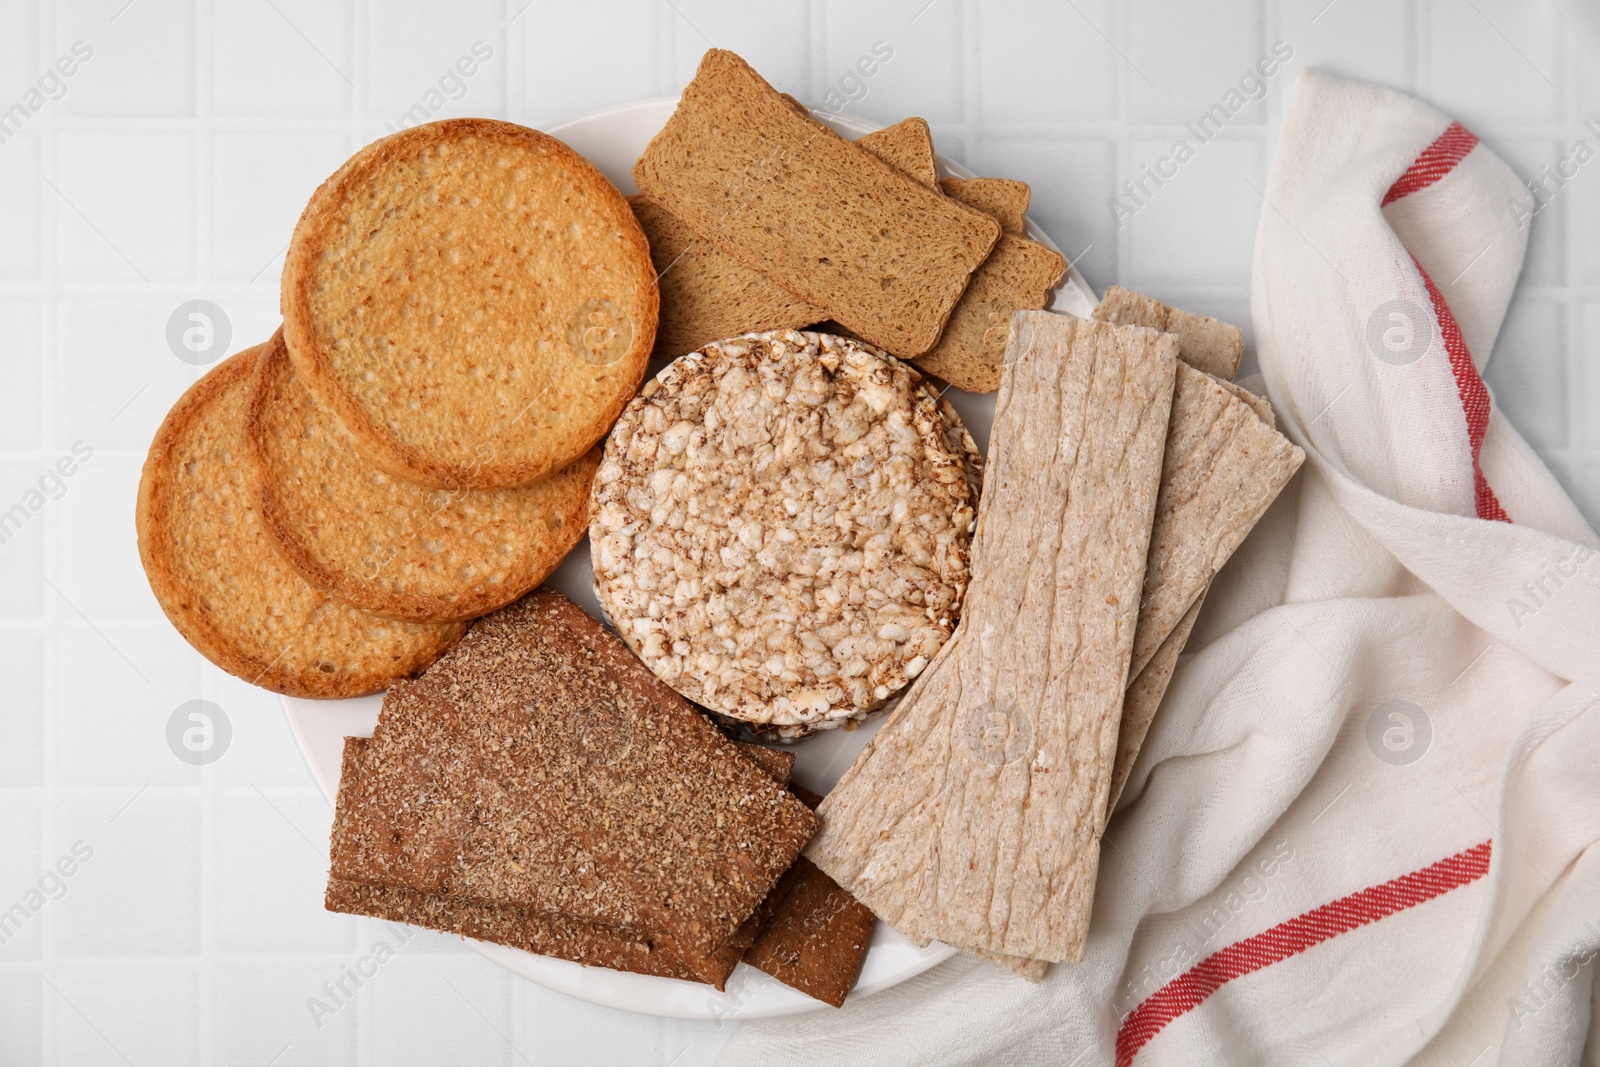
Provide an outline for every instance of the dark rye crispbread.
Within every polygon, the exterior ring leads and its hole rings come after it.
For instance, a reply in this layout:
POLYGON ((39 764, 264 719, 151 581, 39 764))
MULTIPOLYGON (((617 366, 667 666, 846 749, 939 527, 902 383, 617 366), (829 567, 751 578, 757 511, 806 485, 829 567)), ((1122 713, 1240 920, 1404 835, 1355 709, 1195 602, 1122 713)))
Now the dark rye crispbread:
POLYGON ((1094 319, 1118 324, 1142 326, 1174 334, 1178 338, 1181 359, 1187 364, 1221 379, 1232 380, 1243 353, 1242 333, 1239 328, 1210 317, 1167 306, 1149 296, 1117 286, 1111 286, 1093 312, 1094 319))
POLYGON ((794 109, 736 54, 715 48, 707 53, 671 119, 652 141, 633 170, 640 189, 726 253, 813 304, 862 337, 902 357, 915 357, 932 347, 972 274, 999 238, 998 222, 910 179, 794 109))
MULTIPOLYGON (((699 975, 667 952, 655 949, 646 935, 531 908, 486 903, 333 877, 329 880, 324 903, 328 910, 423 926, 589 965, 673 978, 696 979, 699 975)), ((345 738, 335 830, 336 834, 349 814, 345 798, 359 794, 368 759, 368 739, 349 737, 345 738)))
MULTIPOLYGON (((744 955, 744 961, 792 987, 838 1008, 854 985, 867 952, 875 920, 872 912, 803 856, 785 874, 765 905, 766 919, 760 934, 744 955)), ((815 809, 822 798, 792 783, 790 789, 809 807, 815 809)))
MULTIPOLYGON (((742 334, 808 326, 827 318, 829 313, 796 296, 762 274, 743 265, 698 235, 669 211, 641 193, 627 198, 647 237, 661 292, 661 316, 653 354, 660 358, 674 358, 721 339, 742 334)), ((911 119, 861 137, 856 144, 931 188, 936 179, 931 136, 923 119, 911 119)), ((791 104, 809 118, 809 113, 797 101, 791 104)))
POLYGON ((553 137, 511 123, 486 119, 449 119, 401 131, 363 148, 317 189, 293 231, 281 282, 286 344, 299 376, 319 402, 334 413, 373 462, 393 474, 440 488, 502 488, 528 484, 577 460, 601 438, 644 376, 660 302, 645 239, 621 194, 592 164, 553 137))
POLYGON ((1001 224, 1003 233, 1018 237, 1024 236, 1025 228, 1024 219, 1030 202, 1031 190, 1027 183, 1012 179, 982 177, 970 179, 951 177, 939 180, 939 187, 948 196, 996 218, 1001 224))
MULTIPOLYGON (((408 923, 590 965, 664 977, 706 981, 720 990, 763 923, 766 915, 750 920, 712 956, 689 966, 665 949, 656 947, 647 933, 580 920, 549 911, 446 896, 331 877, 324 900, 327 910, 408 923)), ((368 738, 346 737, 344 746, 334 833, 345 833, 351 798, 361 795, 367 764, 368 738)), ((741 743, 737 749, 778 783, 786 783, 794 761, 794 754, 741 743)))
POLYGON ((421 680, 392 688, 384 700, 362 793, 349 799, 346 832, 335 834, 332 860, 335 877, 559 912, 591 921, 654 931, 658 944, 685 961, 706 957, 737 931, 815 830, 817 818, 720 735, 709 721, 640 664, 619 640, 560 594, 542 588, 479 621, 459 646, 421 680))
POLYGON ((364 459, 337 418, 318 404, 298 380, 279 332, 265 347, 254 371, 247 421, 245 459, 254 465, 263 522, 288 560, 311 584, 379 615, 421 621, 470 619, 508 603, 541 582, 583 535, 587 522, 588 495, 601 450, 593 449, 563 470, 521 488, 440 490, 390 476, 364 459))
POLYGON ((409 623, 380 618, 314 588, 284 560, 262 522, 252 467, 245 462, 245 415, 251 372, 263 345, 232 355, 192 385, 171 409, 153 439, 141 475, 136 513, 139 553, 153 593, 178 632, 213 664, 249 683, 294 696, 328 698, 359 696, 384 689, 392 680, 418 674, 457 639, 465 628, 459 623, 409 623))

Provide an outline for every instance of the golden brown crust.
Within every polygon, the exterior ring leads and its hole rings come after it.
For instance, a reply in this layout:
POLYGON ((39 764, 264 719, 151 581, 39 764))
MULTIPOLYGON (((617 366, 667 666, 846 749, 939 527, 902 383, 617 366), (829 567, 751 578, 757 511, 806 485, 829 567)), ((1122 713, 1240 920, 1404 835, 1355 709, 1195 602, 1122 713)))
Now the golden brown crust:
POLYGON ((279 334, 274 336, 255 363, 248 412, 246 457, 256 471, 262 520, 291 564, 313 585, 379 615, 417 621, 468 620, 511 602, 545 579, 583 535, 587 525, 588 493, 602 451, 598 446, 566 468, 523 488, 486 490, 437 490, 389 477, 365 462, 334 415, 320 408, 298 380, 279 334))
POLYGON ((389 473, 441 488, 499 488, 525 485, 578 459, 602 437, 642 380, 656 329, 660 301, 645 239, 622 196, 592 164, 558 140, 516 124, 484 119, 452 119, 404 130, 358 151, 316 191, 296 226, 283 271, 282 302, 288 351, 307 389, 338 417, 370 460, 389 473), (594 353, 590 336, 616 349, 594 353))
POLYGON ((410 624, 381 619, 314 590, 277 554, 255 511, 253 481, 241 462, 243 409, 253 364, 264 345, 231 356, 193 385, 173 407, 154 437, 141 475, 136 514, 140 555, 154 595, 179 633, 216 666, 248 682, 294 696, 328 698, 356 696, 383 690, 392 679, 418 675, 465 631, 460 624, 410 624))

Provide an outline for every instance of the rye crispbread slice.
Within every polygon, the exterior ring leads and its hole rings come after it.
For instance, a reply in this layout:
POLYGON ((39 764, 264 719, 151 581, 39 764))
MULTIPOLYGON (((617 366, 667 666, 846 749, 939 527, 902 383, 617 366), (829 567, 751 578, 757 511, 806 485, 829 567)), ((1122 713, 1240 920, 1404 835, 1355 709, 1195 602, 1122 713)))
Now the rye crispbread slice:
POLYGON ((657 323, 658 293, 645 239, 621 194, 589 162, 556 139, 525 127, 490 119, 450 119, 403 130, 363 148, 316 191, 294 230, 283 271, 282 302, 288 351, 307 389, 337 416, 371 460, 394 475, 442 488, 499 488, 526 485, 579 459, 601 438, 643 378, 657 323))
MULTIPOLYGON (((744 955, 744 961, 792 987, 839 1008, 856 982, 869 947, 875 918, 873 913, 803 856, 785 874, 763 907, 766 914, 759 935, 744 955)), ((822 797, 791 783, 790 790, 810 808, 816 809, 822 797)))
POLYGON ((1025 217, 1031 197, 1031 190, 1027 183, 1013 179, 983 177, 968 179, 951 177, 938 180, 939 187, 948 196, 996 218, 1001 224, 1003 233, 1022 238, 1025 231, 1025 217))
POLYGON ((973 275, 969 287, 958 302, 935 346, 914 361, 918 367, 968 392, 992 392, 1000 388, 1012 312, 1042 309, 1067 268, 1062 255, 1033 240, 1002 234, 993 251, 973 275))
POLYGON ((823 828, 805 854, 877 914, 915 942, 936 938, 959 947, 1052 961, 1080 958, 1087 933, 1104 815, 1177 365, 1177 340, 1164 334, 1038 312, 1019 312, 1014 319, 1014 355, 998 401, 974 549, 974 570, 958 632, 917 679, 892 716, 822 804, 823 828))
MULTIPOLYGON (((647 932, 607 926, 536 909, 471 900, 331 877, 325 897, 327 910, 409 923, 584 964, 664 977, 706 981, 720 989, 756 934, 753 928, 746 939, 733 938, 710 959, 687 965, 664 948, 655 946, 647 932)), ((366 767, 368 738, 345 738, 334 834, 350 833, 352 798, 360 795, 366 767)), ((754 745, 738 745, 739 751, 780 784, 786 783, 795 755, 754 745)))
POLYGON ((1181 358, 1194 367, 1220 378, 1230 380, 1234 377, 1243 352, 1242 333, 1239 328, 1210 317, 1167 306, 1146 295, 1117 286, 1108 289, 1093 313, 1095 320, 1143 326, 1178 335, 1181 358))
MULTIPOLYGON (((641 193, 627 198, 647 237, 661 292, 661 316, 653 354, 660 358, 674 358, 726 337, 778 329, 801 328, 826 319, 829 313, 796 296, 762 274, 745 266, 696 234, 668 210, 641 193)), ((909 119, 857 139, 856 144, 903 172, 931 187, 937 179, 931 136, 923 119, 909 119)), ((792 97, 785 98, 809 119, 809 112, 792 97)))
POLYGON ((141 473, 136 516, 140 556, 153 593, 177 631, 212 663, 249 683, 294 696, 328 698, 357 696, 382 690, 395 679, 417 674, 459 638, 465 627, 457 623, 407 623, 381 618, 316 589, 284 560, 262 522, 252 468, 246 463, 245 418, 252 368, 264 345, 237 353, 208 372, 175 403, 155 435, 141 473))
POLYGON ((748 918, 815 829, 817 819, 721 736, 709 722, 639 663, 617 638, 560 594, 542 588, 479 621, 455 651, 420 681, 391 688, 381 712, 362 795, 351 798, 352 817, 364 830, 335 838, 333 873, 342 878, 552 911, 608 925, 653 930, 656 942, 689 963, 713 953, 748 918))
POLYGON ((390 617, 424 621, 471 619, 512 601, 542 581, 581 538, 587 525, 588 495, 601 450, 595 448, 566 468, 523 488, 482 490, 437 490, 388 475, 365 460, 340 422, 301 385, 278 334, 256 362, 248 408, 245 459, 253 464, 264 525, 291 564, 313 585, 370 611, 390 617))
POLYGON ((922 354, 936 342, 953 307, 999 235, 999 223, 911 180, 794 109, 737 55, 717 48, 707 52, 673 115, 633 168, 640 189, 726 253, 813 304, 867 340, 907 359, 922 354))

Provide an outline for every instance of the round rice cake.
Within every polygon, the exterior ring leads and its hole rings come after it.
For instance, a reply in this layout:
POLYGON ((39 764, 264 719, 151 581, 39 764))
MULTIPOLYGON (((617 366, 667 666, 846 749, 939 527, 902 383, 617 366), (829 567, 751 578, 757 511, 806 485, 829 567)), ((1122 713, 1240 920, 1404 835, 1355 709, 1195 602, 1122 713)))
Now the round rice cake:
POLYGON ((392 617, 422 621, 468 620, 511 602, 543 580, 586 533, 590 488, 601 450, 597 446, 564 469, 523 488, 444 490, 392 477, 365 460, 335 416, 316 402, 297 377, 279 334, 273 336, 255 365, 247 422, 248 455, 257 470, 262 520, 291 563, 313 584, 369 611, 392 617))
POLYGON ((317 401, 337 416, 369 459, 391 474, 439 488, 502 488, 526 485, 577 460, 603 437, 644 376, 657 324, 660 297, 646 239, 623 196, 592 164, 558 140, 520 125, 488 119, 451 119, 414 127, 375 142, 356 154, 315 192, 294 230, 281 280, 285 339, 296 370, 317 401))
POLYGON ((826 334, 783 330, 720 341, 675 361, 644 387, 612 430, 595 482, 590 533, 597 596, 622 637, 654 672, 695 703, 771 734, 792 738, 865 718, 921 672, 953 632, 969 576, 969 548, 976 505, 976 450, 954 414, 910 367, 862 342, 826 334))
POLYGON ((179 633, 216 666, 250 683, 295 696, 330 698, 357 696, 380 691, 396 678, 416 676, 456 641, 466 628, 462 623, 410 623, 381 618, 325 594, 306 582, 283 558, 260 518, 252 464, 246 463, 245 421, 253 363, 263 349, 259 346, 231 356, 195 383, 171 409, 155 436, 142 471, 136 512, 139 552, 154 595, 179 633))

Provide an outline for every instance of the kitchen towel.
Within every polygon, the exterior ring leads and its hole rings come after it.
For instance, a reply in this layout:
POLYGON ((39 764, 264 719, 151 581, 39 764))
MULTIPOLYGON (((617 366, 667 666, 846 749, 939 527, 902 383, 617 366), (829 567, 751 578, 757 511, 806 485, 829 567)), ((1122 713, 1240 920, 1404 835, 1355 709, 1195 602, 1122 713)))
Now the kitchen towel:
POLYGON ((1600 752, 1600 540, 1494 403, 1480 376, 1516 285, 1534 207, 1529 190, 1471 132, 1427 104, 1394 91, 1308 71, 1299 82, 1262 199, 1253 266, 1252 301, 1259 365, 1285 431, 1308 452, 1306 467, 1218 578, 1104 840, 1090 942, 1082 963, 1055 965, 1040 986, 965 956, 842 1010, 741 1025, 723 1054, 723 1064, 1091 1064, 1544 1065, 1600 1062, 1594 958, 1600 942, 1600 752))

